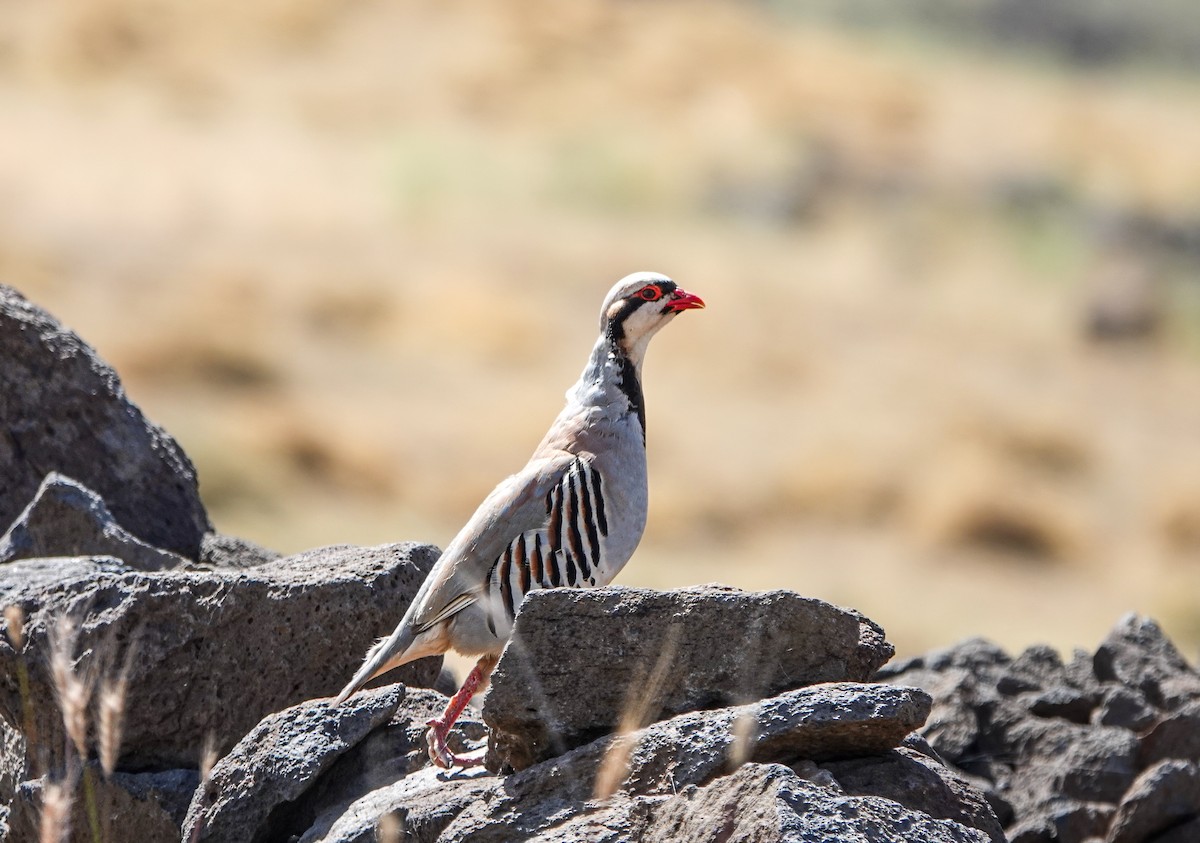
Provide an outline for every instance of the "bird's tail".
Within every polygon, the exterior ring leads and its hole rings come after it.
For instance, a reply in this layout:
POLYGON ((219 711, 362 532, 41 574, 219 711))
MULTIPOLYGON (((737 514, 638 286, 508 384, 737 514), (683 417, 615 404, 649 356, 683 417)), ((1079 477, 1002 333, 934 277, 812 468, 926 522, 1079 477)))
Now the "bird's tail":
POLYGON ((367 654, 362 665, 351 680, 342 690, 334 701, 334 705, 340 705, 377 675, 429 654, 420 649, 413 647, 417 635, 406 617, 389 637, 378 641, 367 654))

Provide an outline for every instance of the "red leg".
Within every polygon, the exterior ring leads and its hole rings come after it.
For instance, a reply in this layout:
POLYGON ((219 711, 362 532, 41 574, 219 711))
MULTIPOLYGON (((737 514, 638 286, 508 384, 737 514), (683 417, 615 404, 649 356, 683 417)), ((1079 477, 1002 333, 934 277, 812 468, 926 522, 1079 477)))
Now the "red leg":
POLYGON ((484 752, 479 751, 462 755, 458 755, 451 751, 446 742, 448 733, 471 699, 486 683, 497 660, 495 656, 485 656, 478 661, 458 691, 450 700, 441 716, 426 722, 430 729, 426 736, 430 760, 436 765, 446 769, 456 766, 465 767, 482 765, 484 752))

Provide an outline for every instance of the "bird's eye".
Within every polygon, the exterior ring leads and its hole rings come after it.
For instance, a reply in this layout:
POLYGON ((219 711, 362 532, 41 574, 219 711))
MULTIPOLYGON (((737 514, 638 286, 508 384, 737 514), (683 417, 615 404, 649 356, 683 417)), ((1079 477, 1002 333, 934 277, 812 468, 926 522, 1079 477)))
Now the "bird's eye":
POLYGON ((658 300, 662 295, 662 291, 657 285, 650 285, 641 289, 638 294, 639 297, 644 300, 650 302, 658 300))

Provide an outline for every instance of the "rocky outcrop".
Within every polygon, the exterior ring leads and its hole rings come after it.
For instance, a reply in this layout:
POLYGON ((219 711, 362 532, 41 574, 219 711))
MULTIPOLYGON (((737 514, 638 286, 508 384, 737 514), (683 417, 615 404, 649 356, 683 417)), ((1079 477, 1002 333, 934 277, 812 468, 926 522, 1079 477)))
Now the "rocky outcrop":
POLYGON ((494 673, 483 716, 491 732, 488 760, 489 769, 521 769, 617 730, 634 728, 678 713, 770 697, 782 691, 828 681, 865 681, 894 654, 879 627, 856 613, 786 591, 749 593, 717 585, 666 592, 618 587, 532 592, 522 604, 511 644, 494 673))
MULTIPOLYGON (((32 560, 0 566, 0 601, 22 607, 26 619, 21 652, 0 641, 0 716, 15 724, 27 718, 52 761, 62 746, 63 726, 56 702, 52 648, 62 647, 80 677, 112 677, 124 671, 127 687, 122 706, 121 768, 140 770, 196 766, 206 740, 224 753, 265 715, 306 699, 336 693, 375 639, 391 630, 398 613, 412 598, 439 553, 428 545, 402 544, 371 548, 337 547, 307 552, 243 571, 137 572, 112 559, 32 560), (23 689, 16 680, 20 664, 29 678, 23 689), (74 620, 65 630, 61 619, 74 620)), ((410 683, 432 685, 438 676, 441 659, 426 659, 398 672, 410 683)))
POLYGON ((153 423, 128 399, 116 374, 78 336, 11 288, 0 284, 0 462, 0 526, 12 523, 35 495, 46 476, 56 471, 98 492, 117 522, 146 544, 195 560, 209 523, 199 497, 195 469, 173 438, 153 423))
MULTIPOLYGON (((1002 841, 1001 827, 984 798, 967 780, 905 743, 928 715, 933 701, 919 689, 860 681, 891 653, 877 626, 851 612, 784 592, 748 593, 708 586, 665 593, 635 589, 549 590, 525 605, 496 671, 510 686, 494 685, 483 709, 489 743, 498 741, 492 714, 574 694, 595 700, 605 715, 598 720, 586 706, 557 708, 551 717, 572 740, 547 741, 544 727, 503 732, 506 753, 532 761, 513 774, 495 776, 480 771, 444 773, 428 765, 422 724, 446 703, 431 691, 396 688, 373 692, 377 706, 395 705, 391 721, 365 737, 343 740, 343 713, 315 700, 264 720, 216 769, 207 790, 198 790, 190 815, 201 840, 272 839, 371 841, 391 823, 408 841, 761 840, 839 840, 1002 841), (773 631, 760 642, 762 675, 740 690, 730 660, 663 649, 664 626, 716 638, 729 635, 740 619, 773 631), (547 663, 530 663, 555 620, 568 618, 560 627, 564 635, 599 642, 628 658, 624 672, 616 655, 594 659, 594 649, 564 647, 547 663), (622 716, 624 706, 651 683, 655 704, 638 704, 643 726, 622 716), (523 696, 513 676, 532 677, 523 696), (276 779, 289 784, 286 793, 266 784, 276 779)), ((484 738, 481 724, 468 719, 467 737, 484 738)))
POLYGON ((924 688, 935 698, 932 714, 921 732, 938 754, 983 790, 1015 843, 1104 839, 1129 843, 1162 840, 1186 827, 1200 827, 1200 789, 1197 785, 1198 746, 1194 731, 1200 700, 1200 674, 1186 662, 1154 622, 1131 614, 1121 620, 1093 654, 1078 650, 1068 663, 1047 647, 1032 647, 1014 659, 988 642, 975 640, 883 669, 879 678, 924 688))

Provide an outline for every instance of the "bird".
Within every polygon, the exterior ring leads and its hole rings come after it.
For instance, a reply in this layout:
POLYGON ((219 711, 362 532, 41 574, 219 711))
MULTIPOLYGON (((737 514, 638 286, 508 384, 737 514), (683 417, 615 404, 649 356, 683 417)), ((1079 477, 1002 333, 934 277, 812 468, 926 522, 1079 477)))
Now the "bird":
POLYGON ((557 587, 594 587, 609 584, 638 548, 647 520, 646 418, 641 372, 649 340, 684 310, 705 308, 705 302, 663 274, 637 271, 616 282, 604 298, 600 315, 600 333, 578 381, 567 391, 565 405, 523 469, 505 479, 490 493, 436 561, 395 630, 367 653, 363 664, 334 701, 339 706, 373 678, 409 662, 451 650, 479 659, 441 715, 427 722, 428 754, 434 764, 445 769, 482 764, 483 752, 456 754, 447 745, 447 735, 473 695, 484 689, 511 633, 520 601, 533 590, 557 587))

